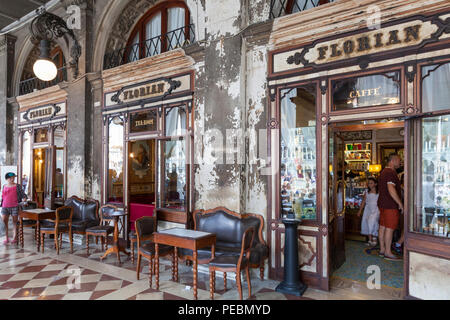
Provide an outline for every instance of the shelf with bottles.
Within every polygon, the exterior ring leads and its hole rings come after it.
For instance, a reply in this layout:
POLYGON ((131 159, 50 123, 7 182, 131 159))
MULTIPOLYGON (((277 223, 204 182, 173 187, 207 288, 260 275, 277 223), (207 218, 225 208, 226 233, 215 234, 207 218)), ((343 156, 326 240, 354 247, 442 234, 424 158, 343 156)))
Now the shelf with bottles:
POLYGON ((359 162, 357 161, 366 162, 370 162, 372 157, 372 144, 370 143, 346 143, 345 146, 345 161, 348 162, 359 162))
POLYGON ((369 170, 369 165, 370 167, 371 161, 369 160, 367 161, 345 161, 347 162, 346 166, 346 170, 350 170, 355 171, 364 172, 369 170))

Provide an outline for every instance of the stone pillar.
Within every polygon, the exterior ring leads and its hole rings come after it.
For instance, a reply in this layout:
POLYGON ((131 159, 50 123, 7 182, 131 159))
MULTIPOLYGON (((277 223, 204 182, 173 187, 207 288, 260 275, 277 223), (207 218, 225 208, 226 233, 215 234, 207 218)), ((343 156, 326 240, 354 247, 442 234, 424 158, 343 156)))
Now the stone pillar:
POLYGON ((89 138, 91 158, 92 159, 89 174, 91 183, 90 192, 91 197, 100 201, 102 194, 102 177, 103 171, 102 154, 103 148, 102 135, 103 125, 102 108, 103 82, 101 76, 101 72, 88 74, 88 80, 90 84, 92 95, 93 108, 92 113, 92 133, 89 138))
POLYGON ((0 165, 14 165, 13 145, 14 147, 13 138, 14 113, 10 111, 10 107, 7 100, 12 94, 12 79, 14 68, 14 58, 16 37, 9 35, 0 36, 0 165))
POLYGON ((66 89, 68 93, 67 102, 67 143, 68 165, 68 197, 75 195, 84 198, 90 195, 90 171, 91 163, 90 140, 92 124, 92 104, 89 83, 86 78, 86 73, 89 72, 89 64, 91 59, 92 37, 93 30, 92 23, 92 6, 91 1, 69 1, 66 5, 74 4, 80 6, 81 20, 81 28, 78 30, 73 30, 78 41, 81 47, 81 54, 78 64, 78 76, 75 80, 72 75, 71 80, 66 89))

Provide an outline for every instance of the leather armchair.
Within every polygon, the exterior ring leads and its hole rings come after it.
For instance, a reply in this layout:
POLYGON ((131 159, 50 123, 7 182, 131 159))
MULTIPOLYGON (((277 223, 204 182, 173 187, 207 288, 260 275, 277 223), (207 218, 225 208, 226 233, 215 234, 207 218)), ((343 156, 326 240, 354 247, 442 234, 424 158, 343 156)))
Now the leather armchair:
MULTIPOLYGON (((264 278, 264 263, 269 254, 269 249, 263 237, 264 220, 262 216, 257 214, 239 214, 223 207, 219 207, 208 211, 199 210, 194 212, 194 230, 216 233, 216 244, 215 253, 216 257, 221 255, 228 256, 239 256, 241 252, 242 238, 246 230, 253 227, 255 231, 255 236, 251 248, 249 259, 249 266, 252 268, 259 268, 261 280, 264 278)), ((210 248, 198 249, 198 259, 199 263, 208 263, 211 259, 211 252, 210 248)), ((185 249, 179 249, 179 254, 181 259, 192 260, 192 251, 185 249)))
POLYGON ((84 200, 79 198, 74 195, 66 200, 64 205, 72 208, 73 210, 72 227, 73 233, 81 234, 85 235, 86 229, 96 226, 100 225, 100 220, 98 215, 99 205, 99 201, 91 199, 84 200))

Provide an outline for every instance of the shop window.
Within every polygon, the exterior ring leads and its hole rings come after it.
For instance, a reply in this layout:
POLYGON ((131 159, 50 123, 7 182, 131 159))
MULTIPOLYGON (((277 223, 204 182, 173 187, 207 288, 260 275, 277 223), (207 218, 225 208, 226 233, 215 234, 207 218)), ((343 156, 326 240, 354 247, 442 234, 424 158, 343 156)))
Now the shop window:
POLYGON ((131 62, 143 58, 156 55, 166 51, 169 51, 186 44, 186 40, 193 38, 193 34, 190 24, 190 16, 189 11, 184 1, 164 1, 147 12, 136 25, 132 32, 128 42, 128 46, 126 52, 126 61, 131 62))
POLYGON ((450 78, 450 62, 446 63, 426 66, 422 67, 422 111, 425 112, 437 111, 441 110, 450 109, 450 92, 449 88, 450 78))
POLYGON ((281 193, 282 207, 288 210, 293 210, 297 216, 303 219, 316 219, 316 181, 317 177, 316 160, 316 99, 314 87, 301 87, 297 88, 281 90, 281 193))
POLYGON ((163 142, 163 170, 164 174, 163 179, 164 184, 163 195, 161 198, 161 206, 164 208, 174 209, 180 211, 185 211, 186 205, 186 191, 187 193, 186 184, 186 165, 185 140, 182 139, 174 141, 167 141, 163 142))
POLYGON ((123 203, 123 172, 124 140, 124 123, 123 119, 119 117, 111 119, 108 130, 109 131, 108 140, 108 168, 107 197, 109 203, 123 203))
POLYGON ((414 227, 416 231, 434 235, 446 237, 450 235, 449 225, 450 217, 450 121, 450 115, 445 115, 421 119, 422 161, 420 182, 422 186, 421 195, 417 197, 417 202, 415 222, 414 227))
POLYGON ((48 139, 49 137, 47 128, 39 128, 41 129, 36 129, 35 132, 34 137, 35 143, 45 143, 49 142, 48 139))
POLYGON ((157 131, 157 109, 148 111, 136 113, 130 115, 130 133, 135 133, 148 132, 157 131))
POLYGON ((30 195, 29 183, 31 175, 31 137, 29 132, 25 131, 23 134, 22 141, 22 175, 21 179, 22 187, 24 191, 27 195, 30 195))
POLYGON ((342 111, 365 107, 371 107, 387 105, 395 105, 400 103, 400 73, 396 71, 386 73, 353 78, 341 79, 332 81, 333 103, 333 111, 342 111))
POLYGON ((186 111, 184 105, 179 107, 167 108, 166 111, 166 136, 180 136, 186 134, 186 111))

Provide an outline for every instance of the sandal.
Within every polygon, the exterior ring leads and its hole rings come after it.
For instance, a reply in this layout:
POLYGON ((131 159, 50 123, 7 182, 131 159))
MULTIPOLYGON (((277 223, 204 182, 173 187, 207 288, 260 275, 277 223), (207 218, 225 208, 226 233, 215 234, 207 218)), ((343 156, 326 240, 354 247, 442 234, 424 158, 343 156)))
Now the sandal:
POLYGON ((14 239, 10 241, 10 244, 17 244, 17 239, 14 239))
POLYGON ((3 241, 4 246, 5 245, 9 244, 9 240, 7 239, 3 241))
POLYGON ((391 261, 398 261, 402 260, 402 259, 396 256, 391 257, 389 256, 384 256, 384 259, 391 261))
POLYGON ((379 252, 378 256, 379 254, 379 256, 384 258, 385 256, 383 251, 383 253, 379 252))

